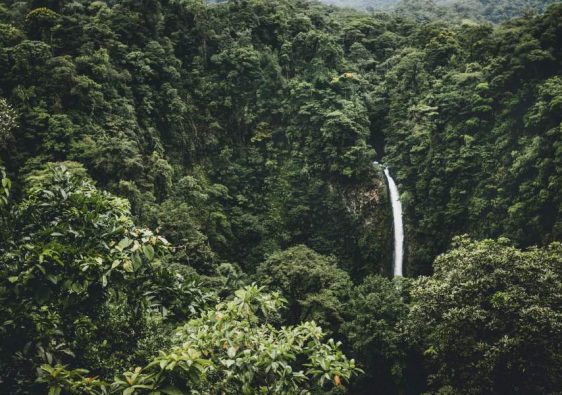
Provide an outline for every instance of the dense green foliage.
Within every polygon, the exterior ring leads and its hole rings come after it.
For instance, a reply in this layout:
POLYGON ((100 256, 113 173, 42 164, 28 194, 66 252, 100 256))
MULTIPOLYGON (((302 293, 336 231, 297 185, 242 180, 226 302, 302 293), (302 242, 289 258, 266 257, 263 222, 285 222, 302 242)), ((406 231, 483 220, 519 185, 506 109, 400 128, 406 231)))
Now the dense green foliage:
POLYGON ((198 269, 209 271, 216 262, 235 262, 251 272, 269 252, 302 242, 324 253, 336 254, 354 274, 380 272, 391 251, 384 237, 379 242, 365 233, 365 220, 387 223, 388 215, 382 198, 363 195, 382 185, 370 163, 375 154, 368 142, 370 135, 369 103, 360 90, 361 81, 351 76, 337 77, 348 70, 343 52, 332 33, 334 21, 321 7, 288 2, 231 3, 207 7, 200 1, 160 3, 156 1, 138 8, 135 2, 122 2, 112 7, 100 2, 59 4, 52 10, 29 3, 6 4, 0 14, 5 39, 1 49, 1 90, 21 117, 14 143, 1 154, 12 171, 31 171, 38 162, 72 160, 82 163, 99 185, 130 199, 133 214, 144 224, 159 228, 173 242, 185 248, 186 257, 198 269))
POLYGON ((387 155, 398 170, 397 177, 403 186, 411 245, 409 252, 420 268, 428 266, 437 253, 444 250, 452 236, 467 233, 477 237, 492 237, 507 236, 523 247, 561 239, 560 164, 560 66, 562 59, 560 49, 562 8, 556 6, 542 18, 518 21, 495 30, 485 26, 463 25, 455 32, 436 24, 426 26, 430 38, 423 52, 415 48, 404 48, 401 57, 393 58, 397 65, 386 72, 387 80, 397 80, 398 86, 386 90, 389 112, 387 119, 392 132, 388 134, 387 155), (420 71, 412 75, 412 68, 420 71))
POLYGON ((304 246, 297 246, 271 256, 259 266, 257 273, 259 282, 274 289, 278 289, 288 300, 288 305, 285 320, 290 323, 295 323, 305 320, 314 320, 325 328, 336 330, 344 321, 344 315, 349 297, 349 291, 353 284, 345 271, 338 268, 334 260, 320 255, 304 246))
MULTIPOLYGON (((123 355, 135 356, 127 351, 135 348, 148 334, 150 316, 145 314, 143 293, 152 292, 158 301, 167 289, 172 290, 181 284, 161 267, 160 258, 168 242, 149 231, 133 227, 126 200, 98 191, 91 183, 59 167, 30 175, 23 201, 11 210, 4 224, 7 232, 0 256, 2 289, 0 296, 2 317, 11 317, 2 323, 2 368, 4 376, 15 382, 26 379, 18 376, 33 373, 24 368, 31 358, 45 358, 49 361, 64 360, 68 355, 76 359, 78 364, 90 366, 96 370, 113 369, 123 355), (138 333, 137 339, 121 336, 108 339, 106 333, 138 333)), ((84 170, 78 165, 75 171, 80 174, 84 170)))
POLYGON ((11 132, 16 125, 16 115, 14 111, 8 104, 4 98, 0 98, 0 147, 5 148, 8 144, 11 137, 11 132))
POLYGON ((435 274, 430 278, 422 278, 414 284, 412 295, 413 299, 409 325, 424 346, 425 352, 434 367, 430 382, 434 388, 448 389, 446 393, 481 394, 505 394, 509 393, 532 394, 558 393, 562 385, 562 378, 559 373, 562 369, 562 244, 555 243, 541 250, 537 249, 522 252, 508 245, 505 241, 495 242, 488 240, 480 242, 458 239, 454 250, 438 258, 435 263, 435 274))
POLYGON ((375 382, 381 393, 396 393, 405 383, 406 370, 409 366, 408 359, 410 348, 406 339, 404 325, 408 311, 407 301, 403 298, 407 293, 404 289, 404 279, 397 279, 393 282, 378 276, 369 276, 351 292, 347 319, 342 328, 346 340, 353 352, 362 363, 369 368, 356 386, 356 392, 369 393, 368 388, 375 382))
POLYGON ((435 3, 431 1, 402 1, 396 13, 363 13, 302 0, 184 0, 104 1, 2 0, 0 8, 0 392, 68 394, 145 393, 367 393, 377 387, 381 393, 556 393, 561 385, 560 248, 562 222, 562 4, 545 7, 548 1, 435 3), (373 160, 388 165, 402 195, 406 236, 406 272, 409 276, 434 275, 412 280, 386 278, 392 271, 392 219, 383 168, 373 160), (465 234, 482 243, 453 238, 465 234), (521 16, 498 26, 483 21, 498 22, 521 16))
POLYGON ((60 365, 54 367, 44 364, 39 381, 48 385, 51 391, 96 394, 101 392, 130 394, 134 393, 165 394, 202 393, 241 393, 296 394, 309 393, 308 388, 316 392, 348 379, 357 369, 339 350, 340 344, 331 340, 324 344, 320 340, 323 336, 322 329, 312 322, 293 327, 274 328, 266 322, 269 315, 276 313, 283 303, 278 294, 262 294, 260 288, 253 285, 237 291, 235 298, 231 301, 219 304, 216 309, 204 312, 200 318, 192 320, 177 330, 172 339, 172 346, 168 351, 163 351, 144 368, 137 368, 110 383, 94 381, 84 376, 88 371, 78 370, 69 371, 60 365))
POLYGON ((277 315, 283 304, 279 296, 265 294, 256 286, 250 286, 236 292, 234 299, 217 305, 216 309, 204 310, 213 297, 204 293, 195 283, 187 281, 185 267, 175 265, 167 240, 149 230, 135 227, 131 219, 127 201, 96 189, 80 165, 71 162, 64 165, 50 165, 28 177, 23 201, 3 215, 3 226, 7 231, 0 254, 0 311, 2 318, 0 350, 1 386, 7 393, 27 393, 31 390, 41 391, 41 384, 47 385, 52 393, 84 394, 149 392, 154 389, 166 393, 198 391, 252 393, 252 388, 267 388, 269 393, 291 393, 306 386, 325 388, 331 383, 340 385, 356 371, 353 360, 349 361, 333 340, 322 344, 323 331, 313 322, 278 329, 268 324, 268 317, 277 315), (103 381, 131 366, 142 366, 111 383, 103 381), (195 317, 171 335, 173 327, 188 317, 195 317), (85 367, 103 378, 93 380, 81 367, 85 367), (36 368, 41 365, 42 373, 35 385, 36 368))

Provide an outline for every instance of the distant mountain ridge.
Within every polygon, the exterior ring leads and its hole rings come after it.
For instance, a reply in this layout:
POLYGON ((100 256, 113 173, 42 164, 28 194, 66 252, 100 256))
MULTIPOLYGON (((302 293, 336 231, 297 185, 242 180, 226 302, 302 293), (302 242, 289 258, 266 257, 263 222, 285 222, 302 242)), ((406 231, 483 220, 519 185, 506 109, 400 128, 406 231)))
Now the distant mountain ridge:
POLYGON ((319 0, 322 2, 328 4, 359 9, 362 10, 382 10, 392 8, 401 1, 399 0, 319 0))
POLYGON ((559 3, 561 0, 319 0, 323 3, 369 11, 393 11, 419 19, 452 18, 456 19, 463 18, 488 21, 497 23, 530 13, 542 13, 550 4, 559 3))

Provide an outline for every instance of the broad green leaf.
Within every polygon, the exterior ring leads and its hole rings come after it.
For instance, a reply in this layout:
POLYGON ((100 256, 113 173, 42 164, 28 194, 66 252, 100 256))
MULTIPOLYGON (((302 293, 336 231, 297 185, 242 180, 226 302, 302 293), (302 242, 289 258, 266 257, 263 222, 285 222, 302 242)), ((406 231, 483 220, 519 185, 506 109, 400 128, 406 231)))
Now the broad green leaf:
POLYGON ((123 262, 123 269, 128 272, 133 272, 134 270, 133 266, 131 261, 127 260, 123 262))
POLYGON ((154 256, 154 248, 150 245, 143 245, 142 250, 143 248, 143 253, 144 253, 148 260, 152 260, 154 256))
POLYGON ((117 245, 116 248, 121 251, 123 250, 132 244, 133 241, 130 239, 126 237, 120 241, 117 245))
POLYGON ((161 388, 160 391, 165 394, 168 395, 185 395, 185 393, 186 392, 182 391, 176 387, 170 386, 166 386, 168 387, 161 388))

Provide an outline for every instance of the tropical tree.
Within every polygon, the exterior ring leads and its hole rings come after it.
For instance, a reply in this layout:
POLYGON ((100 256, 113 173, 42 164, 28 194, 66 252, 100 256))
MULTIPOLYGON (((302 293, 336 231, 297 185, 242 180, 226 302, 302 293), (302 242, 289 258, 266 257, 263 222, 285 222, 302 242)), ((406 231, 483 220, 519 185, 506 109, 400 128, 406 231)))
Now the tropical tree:
MULTIPOLYGON (((185 296, 184 279, 167 269, 163 262, 169 254, 167 240, 149 230, 136 227, 130 218, 128 201, 97 189, 80 164, 69 162, 62 164, 51 164, 30 174, 26 181, 23 201, 4 210, 2 240, 0 244, 0 308, 2 316, 0 349, 3 385, 14 392, 32 385, 34 367, 46 362, 87 366, 98 374, 105 374, 141 358, 143 348, 166 342, 162 336, 167 330, 160 324, 160 335, 154 328, 169 314, 189 315, 190 297, 181 300, 179 294, 185 296)), ((2 184, 5 191, 9 185, 3 177, 2 184)))
POLYGON ((435 260, 433 277, 421 277, 413 283, 411 311, 409 317, 410 331, 420 343, 431 369, 430 384, 433 389, 453 393, 478 394, 503 394, 507 393, 540 394, 557 392, 562 384, 559 372, 562 367, 562 284, 561 280, 562 246, 559 242, 541 249, 535 248, 522 251, 510 246, 508 240, 474 242, 467 238, 457 238, 454 243, 454 249, 435 260))
POLYGON ((401 279, 390 280, 380 276, 370 275, 361 284, 353 288, 347 307, 347 318, 341 329, 347 344, 351 348, 361 367, 365 370, 365 374, 356 382, 355 391, 363 393, 369 393, 365 389, 376 385, 384 393, 394 392, 403 383, 408 350, 408 343, 405 333, 405 328, 408 311, 407 301, 404 296, 407 280, 401 279))
POLYGON ((112 393, 137 394, 231 393, 250 394, 266 393, 271 394, 309 394, 340 386, 358 371, 353 360, 348 360, 340 349, 340 344, 330 340, 322 343, 323 331, 312 321, 293 326, 276 328, 268 321, 283 307, 284 302, 278 293, 268 294, 263 292, 263 288, 253 284, 237 291, 233 299, 224 301, 176 330, 171 348, 163 351, 146 366, 123 374, 110 385, 98 381, 94 383, 86 377, 87 371, 77 370, 70 371, 61 366, 43 365, 40 381, 56 392, 81 390, 88 394, 97 394, 107 390, 112 393))
POLYGON ((331 331, 335 331, 344 320, 345 304, 349 297, 349 291, 352 285, 349 275, 343 270, 338 268, 334 258, 323 256, 303 245, 299 245, 271 255, 258 267, 257 274, 260 283, 281 292, 288 301, 288 310, 283 316, 287 323, 294 324, 303 320, 314 320, 324 327, 331 331))

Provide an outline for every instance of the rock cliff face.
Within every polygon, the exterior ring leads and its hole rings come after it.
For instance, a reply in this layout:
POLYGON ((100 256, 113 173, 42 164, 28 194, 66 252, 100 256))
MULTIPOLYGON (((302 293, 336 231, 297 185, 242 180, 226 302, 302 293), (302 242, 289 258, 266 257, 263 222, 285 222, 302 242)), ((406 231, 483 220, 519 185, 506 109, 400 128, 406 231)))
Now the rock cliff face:
POLYGON ((356 268, 356 273, 353 273, 356 278, 361 278, 372 273, 392 275, 393 241, 392 212, 385 177, 381 169, 371 181, 360 188, 342 192, 342 198, 349 213, 354 220, 361 237, 356 242, 358 253, 362 255, 362 261, 366 262, 362 267, 356 268))

